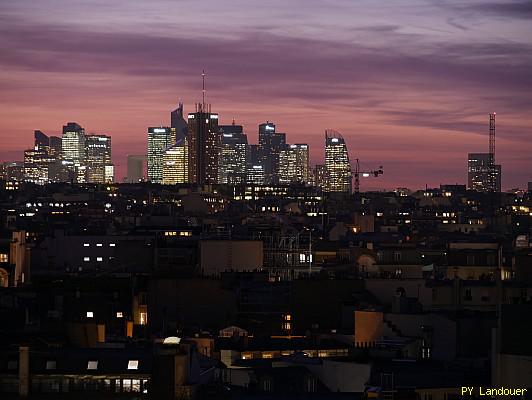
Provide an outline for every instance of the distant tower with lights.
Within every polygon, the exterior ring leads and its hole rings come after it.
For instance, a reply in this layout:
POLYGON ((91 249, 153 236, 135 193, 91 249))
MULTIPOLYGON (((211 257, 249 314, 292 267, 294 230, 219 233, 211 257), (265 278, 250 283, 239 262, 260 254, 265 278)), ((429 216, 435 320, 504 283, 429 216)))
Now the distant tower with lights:
POLYGON ((325 135, 325 191, 330 192, 344 192, 351 193, 352 189, 352 174, 347 146, 344 139, 340 133, 332 130, 326 130, 325 135))
POLYGON ((496 126, 495 121, 496 113, 489 113, 489 149, 488 153, 468 153, 468 189, 484 192, 501 192, 501 165, 495 163, 495 142, 496 126))
POLYGON ((196 105, 196 112, 188 114, 188 168, 189 182, 200 185, 207 184, 218 184, 219 155, 221 144, 221 135, 218 125, 218 114, 211 112, 210 104, 205 104, 205 73, 203 70, 202 77, 202 102, 196 105))

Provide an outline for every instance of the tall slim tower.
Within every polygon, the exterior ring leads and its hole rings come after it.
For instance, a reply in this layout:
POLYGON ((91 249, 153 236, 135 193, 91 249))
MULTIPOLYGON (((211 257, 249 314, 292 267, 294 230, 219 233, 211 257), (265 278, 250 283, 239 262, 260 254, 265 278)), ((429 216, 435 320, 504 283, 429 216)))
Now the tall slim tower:
POLYGON ((501 165, 495 163, 495 117, 496 113, 489 113, 489 149, 488 153, 468 153, 468 189, 485 192, 501 192, 501 165))
POLYGON ((196 113, 188 113, 188 165, 189 183, 193 183, 201 185, 206 184, 214 184, 218 183, 219 154, 221 143, 221 134, 218 127, 218 113, 212 113, 210 105, 205 103, 205 73, 203 70, 202 77, 202 103, 196 104, 196 113))
POLYGON ((344 139, 340 133, 332 130, 326 130, 325 135, 325 164, 326 180, 325 191, 332 192, 344 192, 351 193, 352 187, 352 174, 349 159, 348 150, 344 139))

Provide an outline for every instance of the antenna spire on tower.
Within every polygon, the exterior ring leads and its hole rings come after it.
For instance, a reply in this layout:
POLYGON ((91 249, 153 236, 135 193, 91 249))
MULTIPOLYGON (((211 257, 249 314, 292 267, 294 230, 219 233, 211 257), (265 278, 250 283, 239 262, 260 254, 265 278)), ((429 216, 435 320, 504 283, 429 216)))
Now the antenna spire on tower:
POLYGON ((206 93, 205 86, 205 71, 203 68, 202 75, 202 104, 204 110, 205 108, 205 91, 206 93))

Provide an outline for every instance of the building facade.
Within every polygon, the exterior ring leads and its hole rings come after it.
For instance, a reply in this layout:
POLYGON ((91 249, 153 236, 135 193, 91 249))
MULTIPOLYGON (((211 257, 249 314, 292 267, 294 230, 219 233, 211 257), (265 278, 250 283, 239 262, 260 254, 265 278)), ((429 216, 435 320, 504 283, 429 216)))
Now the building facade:
POLYGON ((283 184, 298 183, 309 183, 309 146, 306 144, 293 144, 288 146, 283 150, 281 150, 279 157, 279 183, 283 184))
POLYGON ((483 192, 501 192, 501 165, 492 164, 492 157, 490 153, 468 153, 468 189, 483 192))
POLYGON ((221 145, 219 171, 219 183, 226 184, 237 184, 245 182, 246 178, 246 170, 248 155, 248 145, 247 136, 243 131, 243 126, 234 124, 230 125, 220 125, 221 139, 221 145))
POLYGON ((188 182, 188 148, 185 137, 176 144, 166 149, 163 155, 163 178, 162 183, 166 185, 170 185, 186 183, 188 182))
POLYGON ((87 135, 85 144, 86 160, 86 181, 89 183, 112 183, 114 180, 114 166, 112 165, 111 154, 111 137, 106 135, 87 135))
POLYGON ((176 144, 176 130, 170 127, 148 127, 148 151, 147 164, 148 180, 154 183, 162 183, 163 177, 163 159, 164 151, 175 144, 176 144))
POLYGON ((214 184, 218 183, 219 154, 221 143, 221 136, 218 125, 218 114, 211 112, 210 105, 202 104, 197 104, 195 113, 188 113, 188 136, 189 182, 196 184, 214 184))
POLYGON ((259 159, 260 163, 263 167, 265 179, 265 183, 270 184, 279 183, 279 158, 280 152, 286 147, 286 135, 283 133, 277 133, 276 130, 275 124, 268 121, 259 125, 259 159))
POLYGON ((324 187, 327 192, 345 192, 350 193, 352 188, 352 175, 347 146, 344 139, 339 132, 327 130, 325 134, 325 178, 326 182, 324 187))

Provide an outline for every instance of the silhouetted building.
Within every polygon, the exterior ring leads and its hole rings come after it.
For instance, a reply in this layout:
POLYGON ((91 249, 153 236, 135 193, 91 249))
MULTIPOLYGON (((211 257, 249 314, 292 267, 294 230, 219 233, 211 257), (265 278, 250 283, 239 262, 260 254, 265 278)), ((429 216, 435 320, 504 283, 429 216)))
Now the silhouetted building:
POLYGON ((190 183, 199 184, 214 184, 218 182, 219 153, 221 143, 218 125, 218 114, 211 112, 210 105, 202 104, 197 104, 195 113, 188 113, 188 124, 189 132, 188 136, 189 180, 190 183))
POLYGON ((183 115, 183 102, 180 101, 177 108, 171 112, 171 128, 175 129, 176 133, 176 142, 180 141, 186 137, 188 133, 188 126, 186 121, 183 115))
POLYGON ((469 153, 468 158, 468 189, 483 192, 501 192, 501 165, 492 165, 492 159, 490 153, 469 153))
POLYGON ((235 125, 233 121, 233 125, 220 125, 221 139, 220 164, 219 173, 219 183, 235 184, 245 182, 246 178, 247 159, 248 157, 247 153, 248 147, 247 137, 241 125, 235 125))
POLYGON ((279 158, 280 152, 286 147, 286 134, 276 132, 275 124, 268 122, 259 125, 259 159, 260 163, 263 167, 265 179, 265 183, 270 184, 279 182, 279 158))
POLYGON ((127 174, 126 183, 137 183, 146 180, 146 169, 147 157, 144 155, 128 155, 127 160, 127 174))

